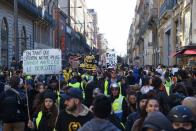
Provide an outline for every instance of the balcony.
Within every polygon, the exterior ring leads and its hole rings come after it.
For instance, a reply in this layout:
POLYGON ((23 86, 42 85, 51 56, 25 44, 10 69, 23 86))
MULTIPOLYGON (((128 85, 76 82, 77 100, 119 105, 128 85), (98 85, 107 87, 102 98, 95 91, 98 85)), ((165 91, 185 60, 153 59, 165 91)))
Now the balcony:
MULTIPOLYGON (((51 15, 47 12, 42 9, 44 8, 38 7, 33 3, 28 0, 18 0, 18 5, 19 9, 22 9, 26 11, 26 13, 27 13, 34 17, 39 17, 43 19, 48 22, 48 23, 52 25, 54 24, 54 20, 52 16, 53 15, 51 15)), ((13 0, 9 0, 10 3, 14 4, 14 1, 13 0)))
POLYGON ((165 0, 163 4, 162 4, 160 8, 160 13, 159 11, 160 15, 159 14, 160 18, 166 13, 169 11, 173 9, 175 2, 174 0, 165 0))

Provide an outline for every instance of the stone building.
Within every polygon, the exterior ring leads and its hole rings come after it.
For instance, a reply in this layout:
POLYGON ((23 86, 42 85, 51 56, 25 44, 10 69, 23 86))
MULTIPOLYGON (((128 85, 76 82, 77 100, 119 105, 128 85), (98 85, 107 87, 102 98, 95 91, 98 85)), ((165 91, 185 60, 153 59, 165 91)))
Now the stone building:
POLYGON ((18 24, 17 33, 13 33, 15 32, 15 27, 14 23, 16 23, 16 21, 14 21, 14 8, 14 1, 12 0, 1 0, 0 5, 0 57, 1 57, 0 61, 0 65, 3 66, 9 66, 11 62, 13 56, 17 57, 18 60, 22 59, 22 55, 24 50, 28 49, 41 48, 49 48, 53 47, 53 31, 52 27, 54 26, 53 12, 53 8, 55 8, 56 4, 55 0, 48 1, 40 0, 18 0, 18 11, 17 13, 18 19, 16 19, 18 24))
POLYGON ((195 54, 196 54, 196 10, 196 1, 194 0, 138 0, 135 10, 135 17, 131 25, 128 41, 128 47, 127 49, 129 58, 130 58, 133 64, 137 63, 141 65, 155 65, 162 64, 167 66, 171 66, 176 64, 185 66, 190 62, 194 63, 196 60, 195 54))

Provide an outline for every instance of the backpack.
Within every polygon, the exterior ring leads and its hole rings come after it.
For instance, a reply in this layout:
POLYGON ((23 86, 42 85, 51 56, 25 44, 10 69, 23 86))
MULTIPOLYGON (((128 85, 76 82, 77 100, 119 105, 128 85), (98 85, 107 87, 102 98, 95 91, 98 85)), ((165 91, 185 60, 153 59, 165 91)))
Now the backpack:
POLYGON ((24 112, 22 112, 22 101, 20 97, 19 92, 15 91, 17 90, 11 89, 7 89, 9 90, 5 92, 5 96, 3 100, 1 102, 1 110, 0 119, 1 119, 5 122, 12 122, 16 121, 20 119, 24 112), (11 91, 13 95, 7 94, 8 91, 11 91))

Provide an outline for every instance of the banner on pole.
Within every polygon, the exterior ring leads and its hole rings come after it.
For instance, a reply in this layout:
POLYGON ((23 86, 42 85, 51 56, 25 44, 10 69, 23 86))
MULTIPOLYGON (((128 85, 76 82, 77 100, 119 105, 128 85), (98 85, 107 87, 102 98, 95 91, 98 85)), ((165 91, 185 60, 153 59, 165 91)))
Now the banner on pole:
POLYGON ((23 73, 30 75, 45 74, 59 74, 61 72, 62 68, 62 63, 61 50, 59 49, 39 49, 35 50, 27 50, 23 52, 23 73))

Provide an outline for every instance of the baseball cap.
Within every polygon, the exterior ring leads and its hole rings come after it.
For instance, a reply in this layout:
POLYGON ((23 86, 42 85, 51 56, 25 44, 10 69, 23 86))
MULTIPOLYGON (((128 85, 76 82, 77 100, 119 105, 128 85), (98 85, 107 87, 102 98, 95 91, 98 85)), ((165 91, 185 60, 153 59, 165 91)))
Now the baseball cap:
POLYGON ((81 100, 83 99, 83 95, 81 89, 75 88, 70 88, 64 96, 63 96, 65 100, 72 98, 77 98, 81 100))

